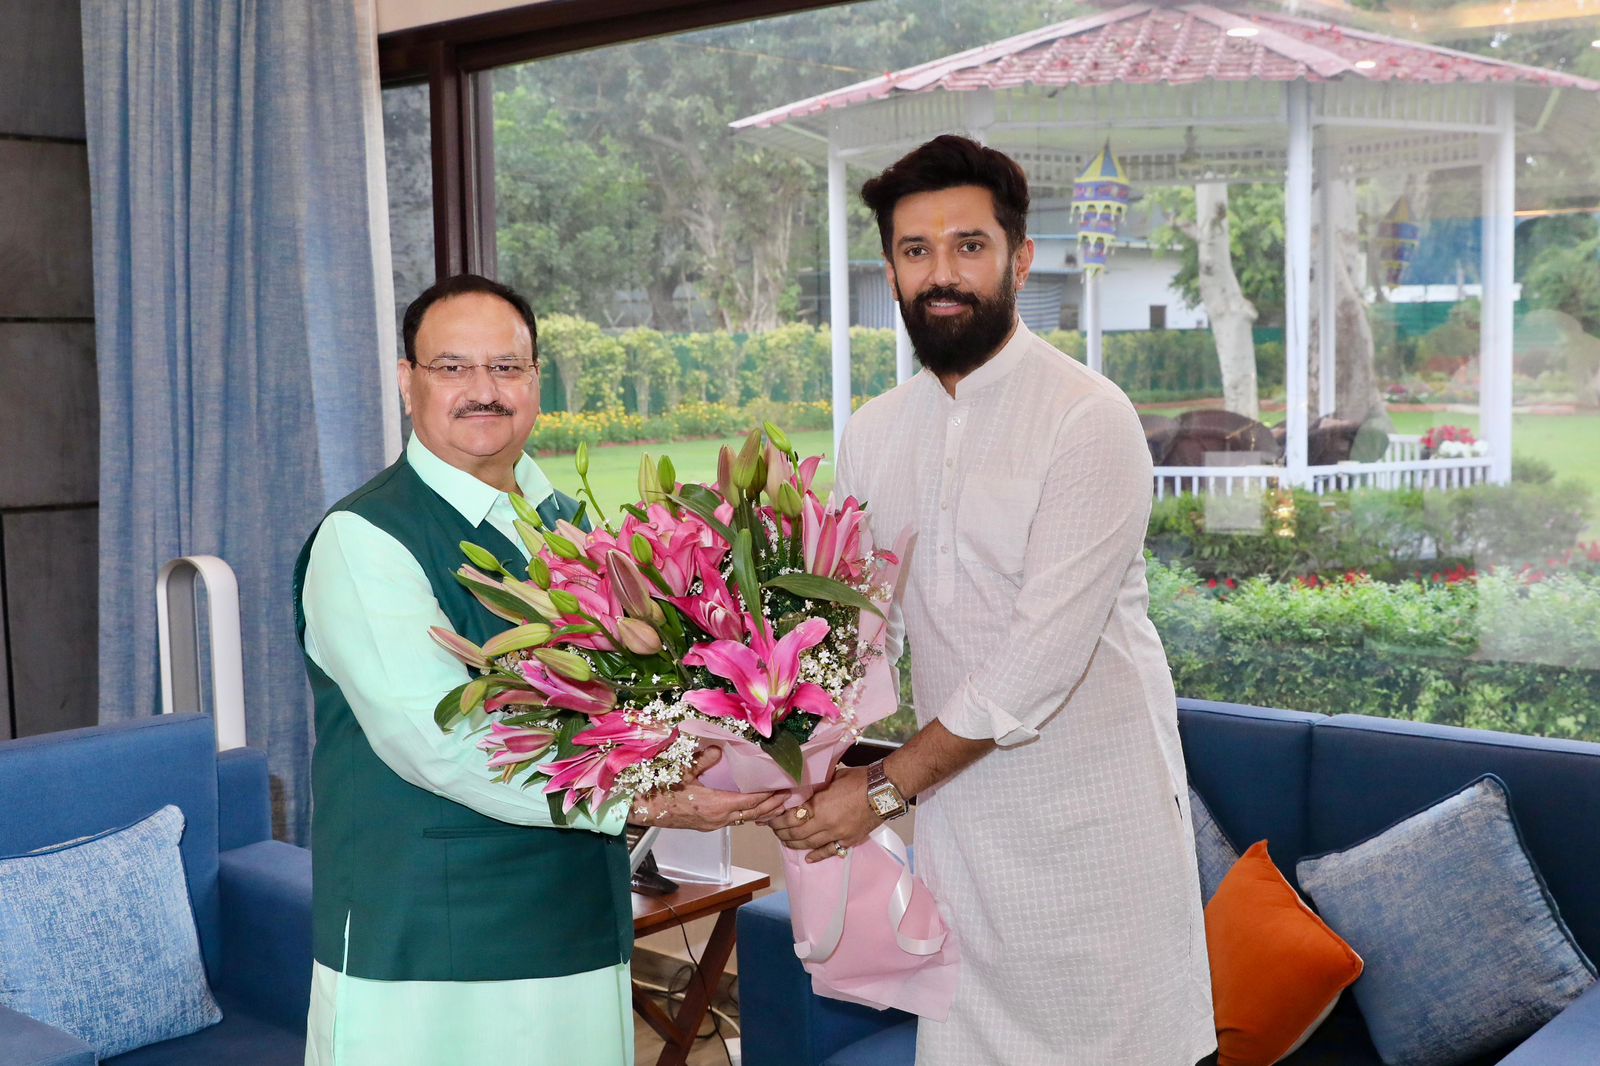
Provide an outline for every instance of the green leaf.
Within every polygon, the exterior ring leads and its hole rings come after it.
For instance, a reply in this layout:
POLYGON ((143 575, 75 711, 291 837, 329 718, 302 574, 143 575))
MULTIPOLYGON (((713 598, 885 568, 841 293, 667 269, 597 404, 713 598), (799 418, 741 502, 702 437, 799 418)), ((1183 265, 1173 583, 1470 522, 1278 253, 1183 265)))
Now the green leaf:
POLYGON ((462 698, 466 688, 475 682, 468 681, 454 688, 439 701, 434 711, 434 720, 442 732, 449 732, 459 720, 465 716, 461 709, 462 698))
POLYGON ((763 583, 768 587, 779 589, 810 600, 822 600, 839 603, 865 610, 882 618, 883 611, 866 596, 834 579, 810 574, 782 574, 763 583))
POLYGON ((735 538, 733 530, 716 518, 715 511, 723 502, 719 496, 702 486, 685 484, 681 492, 669 498, 697 515, 716 533, 731 544, 735 538))
POLYGON ((491 551, 464 539, 460 544, 460 548, 470 561, 479 568, 488 572, 509 575, 502 564, 491 551))
POLYGON ((803 770, 804 756, 798 740, 791 734, 779 729, 771 739, 759 741, 761 747, 795 783, 800 783, 803 770))
POLYGON ((648 514, 633 504, 624 504, 621 509, 639 521, 648 523, 650 520, 648 514))
POLYGON ((761 586, 757 576, 753 555, 753 544, 751 532, 747 529, 740 529, 733 543, 733 573, 747 612, 754 621, 759 631, 765 632, 765 622, 763 609, 759 594, 761 586))

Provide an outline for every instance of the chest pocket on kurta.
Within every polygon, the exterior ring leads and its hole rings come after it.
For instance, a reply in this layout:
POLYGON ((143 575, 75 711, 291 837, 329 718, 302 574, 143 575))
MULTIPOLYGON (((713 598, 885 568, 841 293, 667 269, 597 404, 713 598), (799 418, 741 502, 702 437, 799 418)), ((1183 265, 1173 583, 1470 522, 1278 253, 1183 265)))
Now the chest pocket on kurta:
POLYGON ((1029 478, 987 478, 969 473, 958 503, 955 527, 957 556, 965 563, 974 564, 1004 574, 1020 583, 1030 529, 1039 503, 1042 485, 1037 480, 1029 478))

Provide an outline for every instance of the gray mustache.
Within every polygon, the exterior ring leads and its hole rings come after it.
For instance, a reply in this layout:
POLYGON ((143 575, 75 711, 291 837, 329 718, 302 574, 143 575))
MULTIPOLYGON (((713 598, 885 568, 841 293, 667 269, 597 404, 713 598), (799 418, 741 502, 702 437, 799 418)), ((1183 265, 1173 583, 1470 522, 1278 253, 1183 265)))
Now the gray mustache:
POLYGON ((453 410, 452 417, 460 417, 483 413, 507 416, 513 415, 512 410, 497 401, 486 404, 475 402, 469 402, 453 410))

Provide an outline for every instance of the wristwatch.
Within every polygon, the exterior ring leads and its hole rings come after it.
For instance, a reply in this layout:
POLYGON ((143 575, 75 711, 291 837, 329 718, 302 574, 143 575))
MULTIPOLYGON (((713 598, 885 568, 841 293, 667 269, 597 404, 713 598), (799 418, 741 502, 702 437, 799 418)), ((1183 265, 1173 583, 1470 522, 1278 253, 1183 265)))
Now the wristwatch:
POLYGON ((897 786, 887 778, 883 759, 869 765, 867 794, 869 804, 876 815, 885 822, 907 814, 908 806, 897 786))

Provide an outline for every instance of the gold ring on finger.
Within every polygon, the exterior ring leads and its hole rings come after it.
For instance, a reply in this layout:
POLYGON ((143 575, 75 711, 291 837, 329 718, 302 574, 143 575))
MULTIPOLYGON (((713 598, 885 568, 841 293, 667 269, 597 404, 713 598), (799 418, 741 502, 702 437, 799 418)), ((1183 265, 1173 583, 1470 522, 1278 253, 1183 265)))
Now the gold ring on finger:
POLYGON ((810 814, 809 810, 805 806, 801 806, 796 809, 795 814, 796 819, 800 821, 806 820, 810 814))
POLYGON ((836 854, 841 858, 847 857, 849 849, 843 845, 842 841, 837 840, 833 842, 833 848, 836 854))

